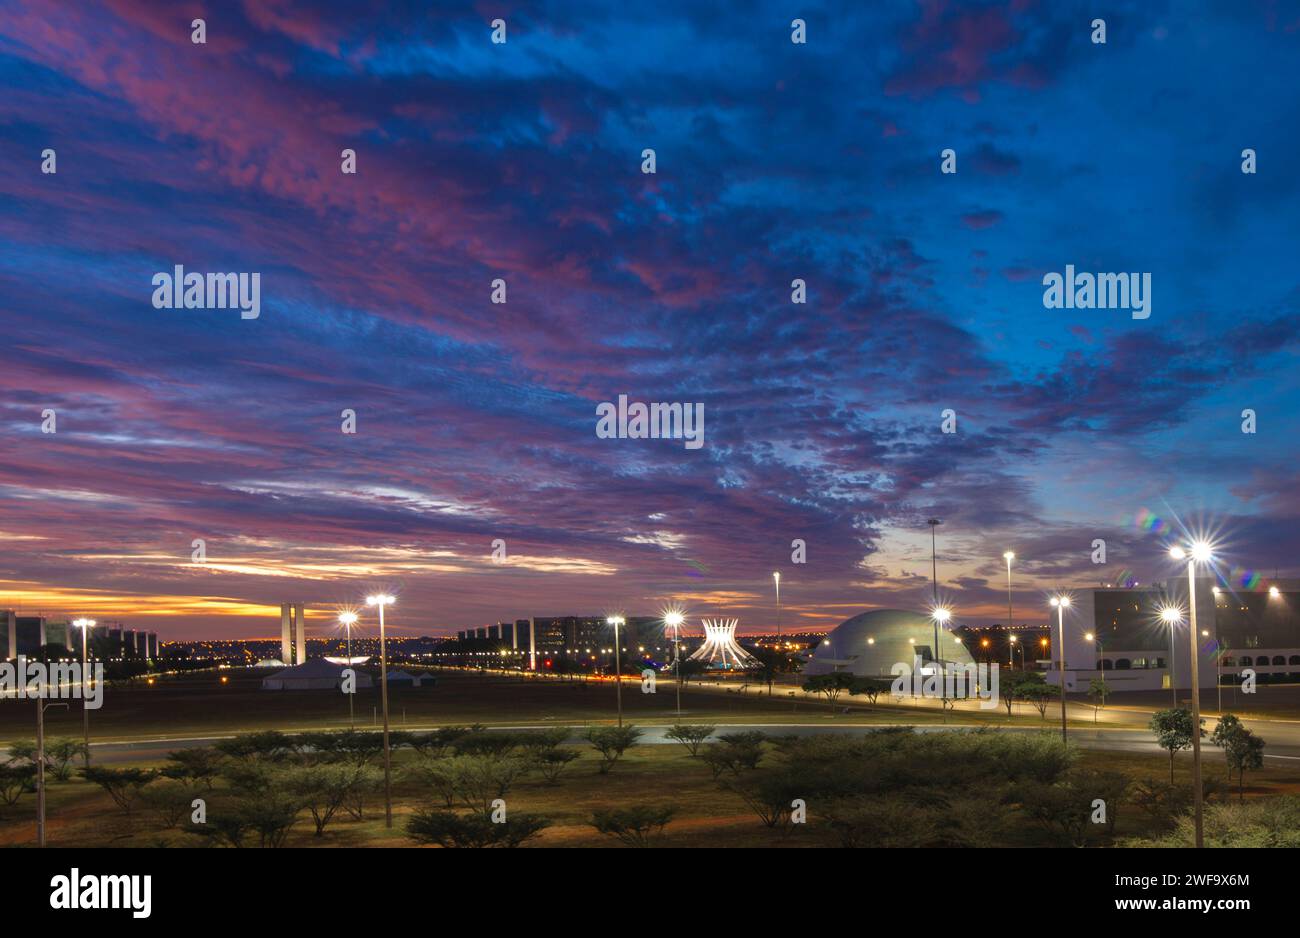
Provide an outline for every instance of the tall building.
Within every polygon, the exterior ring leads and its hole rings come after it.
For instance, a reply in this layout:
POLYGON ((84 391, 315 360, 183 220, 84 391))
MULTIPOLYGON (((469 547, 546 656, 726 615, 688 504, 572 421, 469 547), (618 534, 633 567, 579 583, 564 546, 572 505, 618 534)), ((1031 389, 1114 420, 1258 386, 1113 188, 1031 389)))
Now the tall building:
MULTIPOLYGON (((1187 689, 1191 685, 1188 586, 1186 578, 1174 578, 1165 583, 1139 588, 1089 590, 1073 596, 1064 618, 1066 688, 1070 690, 1085 691, 1093 677, 1104 675, 1113 690, 1187 689), (1171 627, 1160 615, 1164 608, 1178 609, 1181 619, 1171 627)), ((1219 675, 1237 675, 1244 666, 1262 675, 1300 673, 1300 580, 1277 581, 1269 588, 1248 589, 1219 584, 1214 578, 1203 577, 1196 580, 1198 678, 1202 687, 1214 687, 1219 675)), ((1057 619, 1053 612, 1051 624, 1051 683, 1057 683, 1060 654, 1057 619)))

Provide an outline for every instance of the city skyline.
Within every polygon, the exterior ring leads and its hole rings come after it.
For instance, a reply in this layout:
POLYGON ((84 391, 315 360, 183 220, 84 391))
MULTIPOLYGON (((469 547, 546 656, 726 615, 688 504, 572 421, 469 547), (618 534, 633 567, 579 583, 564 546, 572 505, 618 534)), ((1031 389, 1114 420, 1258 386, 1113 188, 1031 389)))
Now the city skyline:
POLYGON ((924 609, 930 601, 930 529, 937 517, 940 596, 965 623, 1005 621, 1009 549, 1016 621, 1045 622, 1051 590, 1177 576, 1163 549, 1180 526, 1212 529, 1229 568, 1294 578, 1300 530, 1293 452, 1300 433, 1295 267, 1297 19, 1262 5, 1173 16, 1148 3, 1113 4, 1107 44, 1088 42, 1090 11, 1068 4, 907 5, 830 15, 769 4, 719 19, 683 3, 633 11, 530 3, 512 13, 508 43, 492 44, 488 17, 468 6, 411 16, 286 3, 211 11, 204 45, 191 42, 189 12, 119 0, 99 7, 34 2, 9 5, 0 39, 7 88, 0 182, 0 316, 12 351, 0 376, 0 608, 117 620, 173 640, 270 636, 281 601, 307 602, 313 626, 376 589, 394 591, 393 634, 442 634, 521 615, 652 614, 674 602, 698 618, 736 615, 741 635, 771 630, 776 617, 771 572, 780 570, 783 629, 827 629, 867 608, 924 609), (1121 309, 1046 308, 1043 276, 1070 268, 1149 274, 1148 319, 1121 309), (152 277, 175 269, 260 273, 260 310, 156 308, 152 277), (704 443, 600 436, 598 410, 621 399, 702 405, 704 443), (808 44, 790 43, 794 14, 808 19, 808 44), (1241 172, 1243 149, 1257 151, 1258 173, 1241 172), (57 173, 40 172, 45 148, 57 151, 57 173), (339 171, 344 149, 355 151, 356 174, 339 171), (656 173, 642 173, 644 148, 656 150, 656 173), (808 302, 792 303, 792 281, 805 281, 808 302), (949 147, 958 172, 939 169, 949 147))

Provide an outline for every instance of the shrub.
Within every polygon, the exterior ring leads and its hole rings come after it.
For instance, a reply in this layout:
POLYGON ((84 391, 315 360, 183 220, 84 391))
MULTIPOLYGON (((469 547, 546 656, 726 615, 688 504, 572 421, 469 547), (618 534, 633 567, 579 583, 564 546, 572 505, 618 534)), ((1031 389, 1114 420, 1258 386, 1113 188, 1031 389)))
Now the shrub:
POLYGON ((627 847, 648 847, 654 836, 662 831, 675 815, 677 809, 672 806, 634 806, 626 808, 595 811, 589 824, 600 833, 614 837, 627 847))
POLYGON ((92 783, 100 785, 127 815, 131 814, 132 810, 144 787, 154 780, 160 774, 154 770, 144 770, 136 768, 118 769, 99 767, 92 767, 81 770, 80 774, 92 783))
POLYGON ((599 767, 600 774, 607 774, 628 748, 634 747, 643 733, 631 724, 621 727, 597 727, 589 730, 585 737, 600 754, 602 760, 599 767))
POLYGON ((691 757, 696 757, 700 747, 714 731, 716 727, 712 725, 701 725, 675 724, 665 734, 667 738, 677 741, 685 747, 691 757))
POLYGON ((534 837, 551 824, 551 820, 538 815, 526 814, 512 815, 500 823, 494 823, 487 817, 476 814, 464 816, 441 810, 424 810, 416 812, 407 822, 407 833, 418 842, 437 845, 448 848, 487 847, 514 848, 534 837))

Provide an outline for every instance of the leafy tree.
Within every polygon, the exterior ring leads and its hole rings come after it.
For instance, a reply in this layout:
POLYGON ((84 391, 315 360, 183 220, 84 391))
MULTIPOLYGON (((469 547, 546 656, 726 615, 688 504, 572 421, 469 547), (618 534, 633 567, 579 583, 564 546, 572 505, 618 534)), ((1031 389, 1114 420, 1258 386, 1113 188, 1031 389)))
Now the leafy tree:
POLYGON ((774 828, 789 822, 793 807, 792 802, 801 794, 798 782, 783 773, 779 773, 732 779, 722 782, 721 787, 738 795, 758 816, 764 826, 774 828))
POLYGON ((873 706, 879 695, 892 689, 892 683, 887 680, 867 677, 857 679, 849 688, 850 696, 865 695, 873 706))
POLYGON ((1000 699, 1007 710, 1008 716, 1013 715, 1013 704, 1018 700, 1028 699, 1028 694, 1038 693, 1035 689, 1041 687, 1046 688, 1045 679, 1041 673, 1029 671, 1008 671, 999 673, 999 684, 998 691, 1000 699))
POLYGON ((554 727, 536 731, 527 731, 519 733, 517 737, 519 746, 528 752, 533 754, 555 749, 568 740, 570 733, 569 727, 554 727))
POLYGON ((1244 774, 1246 770, 1257 770, 1263 767, 1263 750, 1266 744, 1264 740, 1242 725, 1236 715, 1224 714, 1210 737, 1212 742, 1223 749, 1230 774, 1233 769, 1237 769, 1239 784, 1239 801, 1244 801, 1244 774))
POLYGON ((650 846, 654 836, 662 832, 675 815, 677 809, 673 806, 657 806, 639 805, 626 808, 595 811, 589 824, 600 833, 614 837, 626 846, 643 848, 650 846))
POLYGON ((281 732, 273 730, 239 734, 231 739, 221 740, 215 743, 215 748, 224 755, 247 761, 259 760, 268 761, 281 761, 298 750, 299 744, 281 732))
POLYGON ((520 734, 505 732, 475 732, 463 736, 456 740, 453 746, 457 755, 464 756, 484 756, 501 757, 519 747, 522 741, 520 734))
POLYGON ((168 778, 146 786, 139 792, 139 801, 146 810, 152 813, 161 825, 167 829, 175 828, 191 808, 194 796, 194 789, 184 782, 168 778))
POLYGON ((1104 679, 1094 678, 1090 681, 1089 688, 1089 696, 1094 702, 1094 723, 1097 723, 1098 709, 1105 706, 1105 701, 1110 691, 1107 683, 1104 679))
POLYGON ((497 756, 487 755, 461 756, 455 782, 455 791, 464 804, 476 812, 486 817, 492 812, 492 801, 504 798, 514 784, 534 767, 533 761, 526 756, 518 755, 497 756))
POLYGON ((833 715, 836 703, 842 694, 852 688, 857 680, 855 676, 849 672, 835 671, 824 674, 809 677, 801 687, 806 692, 820 694, 826 698, 833 715))
POLYGON ((80 770, 80 774, 89 781, 102 787, 126 815, 130 814, 143 789, 160 774, 155 770, 145 770, 136 768, 116 769, 101 767, 91 767, 80 770))
POLYGON ((696 756, 702 743, 713 733, 716 727, 712 725, 705 725, 675 724, 664 734, 668 738, 677 741, 685 747, 692 758, 696 756))
POLYGON ((36 742, 33 740, 20 740, 11 744, 8 750, 9 762, 29 762, 34 766, 36 759, 36 742))
POLYGON ((706 749, 702 758, 708 764, 716 780, 726 769, 738 776, 742 771, 756 769, 762 755, 762 744, 766 736, 759 731, 721 735, 718 743, 706 749))
POLYGON ((169 752, 168 759, 172 764, 162 770, 162 774, 172 778, 201 783, 208 789, 212 789, 216 777, 221 773, 226 757, 214 747, 199 747, 169 752))
POLYGON ((553 823, 546 817, 530 814, 509 815, 502 823, 495 823, 487 817, 477 814, 464 816, 441 810, 422 810, 414 813, 407 823, 408 834, 417 842, 436 844, 445 848, 476 848, 487 847, 514 848, 539 834, 553 823))
POLYGON ((274 788, 258 796, 242 799, 239 809, 248 828, 258 833, 261 846, 275 848, 283 845, 292 827, 296 824, 299 812, 304 805, 301 797, 288 790, 274 788))
POLYGON ((34 791, 34 783, 37 773, 36 765, 6 764, 0 766, 0 800, 6 805, 13 805, 24 792, 34 791))
POLYGON ((471 732, 470 727, 458 726, 450 726, 423 733, 411 733, 410 745, 423 757, 438 757, 444 754, 447 748, 453 745, 457 740, 471 732))
POLYGON ((607 774, 628 748, 635 746, 642 735, 641 731, 631 724, 621 727, 592 727, 585 737, 600 754, 602 759, 599 769, 600 774, 607 774))
POLYGON ((382 777, 378 769, 370 766, 351 763, 331 764, 297 767, 286 772, 283 782, 284 788, 310 810, 315 826, 315 835, 319 837, 339 809, 355 799, 359 793, 371 792, 378 788, 382 777))
POLYGON ((466 757, 443 757, 425 759, 407 767, 404 771, 404 775, 416 783, 431 788, 442 801, 445 808, 452 808, 457 800, 466 757))
POLYGON ((797 663, 792 655, 779 649, 758 646, 751 651, 758 664, 753 673, 762 683, 766 684, 770 697, 773 693, 773 685, 775 680, 780 674, 791 673, 797 670, 797 663))
POLYGON ((1040 712, 1040 716, 1045 720, 1048 706, 1059 698, 1059 693, 1045 683, 1033 684, 1023 684, 1019 689, 1019 695, 1021 699, 1027 700, 1040 712))
POLYGON ((575 749, 564 747, 556 747, 539 752, 534 758, 539 769, 548 785, 556 785, 560 774, 569 763, 578 758, 579 754, 575 749))
POLYGON ((1170 782, 1173 783, 1174 771, 1174 757, 1177 751, 1189 748, 1193 745, 1193 732, 1199 732, 1201 736, 1205 736, 1203 726, 1193 729, 1193 720, 1191 711, 1184 708, 1158 710, 1152 716, 1149 725, 1160 747, 1170 751, 1170 782))

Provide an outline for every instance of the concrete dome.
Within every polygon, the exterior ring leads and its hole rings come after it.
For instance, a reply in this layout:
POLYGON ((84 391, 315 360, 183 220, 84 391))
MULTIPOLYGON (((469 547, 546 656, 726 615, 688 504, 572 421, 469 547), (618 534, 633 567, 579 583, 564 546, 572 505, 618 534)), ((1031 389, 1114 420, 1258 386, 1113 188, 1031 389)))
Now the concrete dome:
MULTIPOLYGON (((842 671, 865 677, 892 678, 891 668, 900 662, 911 666, 915 654, 929 661, 934 640, 934 623, 929 616, 901 610, 881 609, 863 613, 848 619, 832 630, 812 652, 803 674, 812 676, 838 671, 842 671)), ((971 655, 950 630, 940 629, 940 656, 943 660, 960 664, 974 664, 971 655)))

